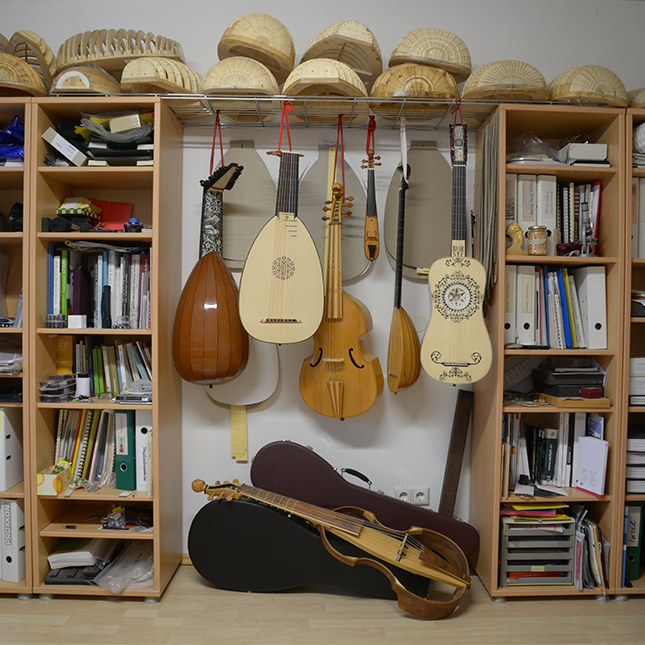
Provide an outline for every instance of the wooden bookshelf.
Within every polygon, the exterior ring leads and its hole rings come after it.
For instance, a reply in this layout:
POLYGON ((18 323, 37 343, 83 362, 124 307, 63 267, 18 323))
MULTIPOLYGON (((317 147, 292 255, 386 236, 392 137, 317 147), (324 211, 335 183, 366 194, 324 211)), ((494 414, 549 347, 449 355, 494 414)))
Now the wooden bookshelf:
POLYGON ((38 392, 38 383, 56 373, 57 339, 60 334, 70 338, 103 337, 106 343, 130 339, 146 341, 152 353, 153 405, 123 405, 104 398, 82 402, 44 403, 36 396, 29 401, 30 433, 29 477, 35 483, 36 474, 53 463, 58 414, 64 409, 151 409, 153 422, 152 494, 135 492, 121 498, 119 489, 104 488, 95 493, 78 490, 68 496, 37 496, 34 484, 26 494, 31 502, 33 534, 31 538, 31 585, 33 593, 48 596, 56 594, 91 596, 108 594, 102 587, 45 585, 48 569, 47 556, 62 536, 99 537, 118 540, 145 540, 153 543, 155 574, 151 589, 126 589, 119 596, 159 598, 182 559, 181 529, 181 384, 172 363, 171 342, 174 312, 181 288, 181 273, 175 261, 181 238, 181 202, 182 126, 159 97, 118 97, 51 97, 30 100, 30 156, 32 160, 28 242, 32 268, 29 279, 30 314, 27 326, 32 355, 28 379, 31 392, 38 392), (53 329, 46 326, 48 299, 48 244, 63 244, 68 240, 136 244, 150 249, 152 315, 150 329, 53 329), (46 129, 64 121, 79 122, 81 115, 133 111, 146 110, 154 113, 154 166, 141 167, 50 167, 43 164, 45 153, 52 151, 41 135, 46 129), (85 197, 133 204, 133 215, 147 228, 142 233, 88 232, 53 233, 41 231, 42 217, 53 217, 56 208, 68 197, 85 197), (101 530, 99 519, 87 520, 89 516, 106 517, 113 505, 144 506, 153 516, 153 529, 140 532, 101 530))
MULTIPOLYGON (((605 417, 605 437, 610 443, 605 495, 600 499, 573 489, 568 490, 569 496, 558 501, 583 503, 612 546, 609 567, 609 586, 612 591, 616 589, 620 573, 623 524, 618 520, 624 494, 624 483, 621 479, 621 448, 623 440, 623 393, 625 272, 624 268, 626 231, 625 210, 625 110, 579 106, 502 104, 477 131, 479 161, 484 130, 494 119, 498 119, 497 151, 498 155, 497 236, 495 245, 498 250, 497 279, 492 291, 487 323, 493 347, 493 363, 489 374, 475 385, 471 459, 470 521, 480 532, 481 546, 473 561, 477 574, 492 597, 599 595, 600 589, 579 591, 572 585, 538 585, 504 586, 499 574, 500 544, 500 504, 519 499, 512 494, 507 498, 502 497, 502 416, 508 412, 520 413, 524 419, 538 418, 546 412, 597 412, 605 417), (606 275, 607 319, 608 342, 607 349, 598 350, 504 349, 504 322, 505 264, 525 264, 548 265, 572 268, 591 265, 604 266, 606 275), (562 257, 505 256, 505 204, 506 174, 545 174, 576 182, 601 181, 601 201, 597 257, 562 257), (534 356, 593 356, 607 373, 605 396, 612 402, 609 408, 572 408, 503 406, 504 360, 515 355, 534 356), (507 138, 517 137, 526 131, 533 132, 542 139, 556 143, 581 133, 588 133, 594 142, 607 143, 610 168, 572 167, 553 164, 540 165, 506 164, 507 138)), ((475 200, 477 206, 480 189, 478 176, 475 200)))
MULTIPOLYGON (((30 206, 31 160, 28 153, 31 136, 30 98, 0 97, 0 127, 4 128, 18 114, 25 122, 25 167, 0 167, 0 212, 6 217, 14 203, 23 203, 23 231, 0 231, 0 251, 10 257, 9 274, 5 294, 8 316, 14 317, 19 296, 23 293, 23 320, 28 321, 29 305, 27 297, 27 283, 29 272, 29 238, 31 231, 31 222, 27 216, 30 206)), ((23 507, 25 515, 25 576, 20 582, 14 583, 0 580, 0 593, 9 593, 24 597, 30 594, 32 573, 31 562, 31 527, 28 520, 31 516, 32 503, 31 494, 33 481, 28 476, 29 459, 31 450, 30 435, 31 392, 28 386, 27 372, 31 357, 27 323, 19 328, 0 328, 0 340, 19 345, 23 356, 23 371, 13 375, 3 375, 0 379, 0 387, 5 388, 13 387, 22 389, 22 402, 1 403, 0 407, 22 409, 22 424, 24 480, 7 491, 0 492, 0 498, 18 500, 23 507)))

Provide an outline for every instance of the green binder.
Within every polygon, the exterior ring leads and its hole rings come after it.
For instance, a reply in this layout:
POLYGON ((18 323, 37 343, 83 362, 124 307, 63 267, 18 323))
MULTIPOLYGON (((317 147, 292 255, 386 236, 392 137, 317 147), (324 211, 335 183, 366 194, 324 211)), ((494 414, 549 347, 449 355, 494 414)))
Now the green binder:
POLYGON ((626 555, 625 576, 626 580, 635 580, 639 578, 639 572, 641 556, 641 550, 644 501, 627 501, 626 504, 628 508, 628 522, 626 538, 626 555))
POLYGON ((135 436, 134 432, 135 424, 135 410, 118 410, 114 412, 115 426, 115 451, 116 485, 117 489, 126 490, 136 490, 135 448, 135 436))

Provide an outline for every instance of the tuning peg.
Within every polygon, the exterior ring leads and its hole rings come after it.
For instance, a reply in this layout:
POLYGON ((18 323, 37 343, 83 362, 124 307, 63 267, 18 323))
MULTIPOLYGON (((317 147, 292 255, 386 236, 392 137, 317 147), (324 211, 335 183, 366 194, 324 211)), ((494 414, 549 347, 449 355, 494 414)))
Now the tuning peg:
POLYGON ((221 483, 218 479, 215 483, 216 486, 219 486, 221 483))
POLYGON ((238 479, 234 479, 232 483, 235 485, 239 485, 239 483, 240 483, 238 479))
POLYGON ((321 219, 323 220, 321 221, 327 221, 331 219, 327 216, 323 216, 321 219))
POLYGON ((225 498, 227 502, 231 502, 233 499, 233 495, 229 493, 225 498))
POLYGON ((354 197, 352 196, 347 196, 343 199, 346 201, 353 201, 354 197))
POLYGON ((344 216, 350 216, 352 215, 352 211, 342 211, 341 215, 342 214, 344 216))

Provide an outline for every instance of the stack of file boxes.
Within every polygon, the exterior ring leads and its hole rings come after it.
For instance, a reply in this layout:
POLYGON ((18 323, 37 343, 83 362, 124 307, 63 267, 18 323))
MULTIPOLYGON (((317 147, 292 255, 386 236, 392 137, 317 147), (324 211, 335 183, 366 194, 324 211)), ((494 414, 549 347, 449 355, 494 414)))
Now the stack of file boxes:
POLYGON ((569 585, 573 584, 575 553, 575 521, 559 522, 556 526, 545 523, 529 523, 515 520, 511 517, 501 517, 500 546, 500 587, 508 587, 518 585, 551 585, 556 584, 569 585))

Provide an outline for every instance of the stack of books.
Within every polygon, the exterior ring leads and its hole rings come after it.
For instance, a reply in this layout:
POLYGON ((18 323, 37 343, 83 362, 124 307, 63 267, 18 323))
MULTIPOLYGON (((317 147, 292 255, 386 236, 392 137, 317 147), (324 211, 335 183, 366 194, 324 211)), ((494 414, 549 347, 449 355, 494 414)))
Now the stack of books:
POLYGON ((629 398, 629 405, 636 406, 645 405, 645 355, 641 354, 632 354, 630 357, 629 384, 628 388, 629 398))

